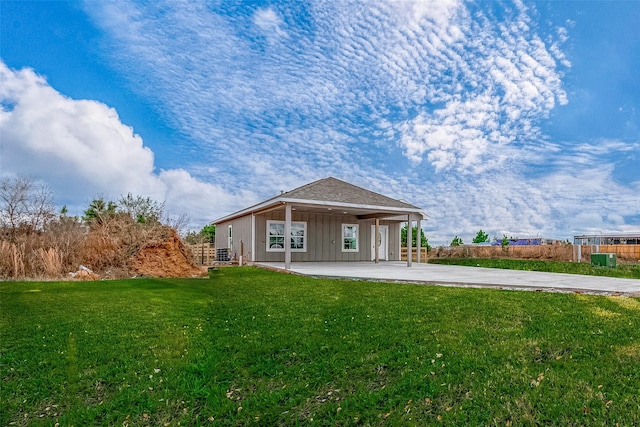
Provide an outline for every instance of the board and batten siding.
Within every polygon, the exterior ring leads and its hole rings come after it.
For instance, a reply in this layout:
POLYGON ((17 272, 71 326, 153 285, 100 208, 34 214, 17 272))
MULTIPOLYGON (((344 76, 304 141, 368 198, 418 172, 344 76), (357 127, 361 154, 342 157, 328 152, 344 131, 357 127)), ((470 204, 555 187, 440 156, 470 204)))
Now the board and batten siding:
MULTIPOLYGON (((358 220, 354 215, 340 215, 293 211, 292 216, 292 222, 307 222, 306 252, 291 252, 291 262, 320 261, 371 261, 371 226, 375 224, 374 220, 358 220), (358 244, 360 249, 356 252, 342 252, 342 224, 359 224, 358 244)), ((285 221, 284 211, 273 211, 264 214, 256 215, 255 226, 255 243, 256 261, 269 262, 284 262, 284 252, 267 252, 267 220, 285 221)), ((389 225, 388 245, 389 249, 388 260, 400 260, 400 253, 397 249, 400 245, 400 223, 391 221, 380 221, 380 225, 389 225)), ((248 224, 249 230, 251 226, 250 220, 248 224)))
POLYGON ((235 256, 234 260, 238 260, 241 254, 246 262, 247 261, 251 260, 251 216, 249 215, 216 225, 216 250, 221 249, 228 248, 228 226, 232 224, 232 247, 229 256, 231 257, 235 256), (241 240, 242 242, 243 254, 240 253, 241 245, 241 240))

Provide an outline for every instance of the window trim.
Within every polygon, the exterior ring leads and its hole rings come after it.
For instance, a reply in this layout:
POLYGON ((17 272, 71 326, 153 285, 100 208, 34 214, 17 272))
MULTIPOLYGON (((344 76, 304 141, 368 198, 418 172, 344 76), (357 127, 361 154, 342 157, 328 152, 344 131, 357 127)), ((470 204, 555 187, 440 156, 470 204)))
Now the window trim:
POLYGON ((360 237, 359 228, 359 224, 353 224, 343 223, 341 226, 341 251, 344 252, 352 252, 350 253, 359 252, 360 247, 359 242, 359 235, 360 237), (346 237, 345 234, 346 227, 355 227, 355 249, 349 249, 345 248, 345 239, 352 239, 352 237, 346 237))
MULTIPOLYGON (((286 248, 271 248, 270 245, 270 228, 271 224, 282 224, 284 227, 285 221, 277 220, 266 220, 266 251, 269 252, 284 253, 286 248)), ((307 252, 307 240, 308 236, 307 231, 307 222, 297 221, 291 221, 292 228, 291 232, 293 233, 293 225, 302 225, 303 229, 303 233, 302 238, 303 248, 291 248, 291 252, 307 252)), ((289 241, 291 245, 291 239, 295 236, 291 235, 289 241)))

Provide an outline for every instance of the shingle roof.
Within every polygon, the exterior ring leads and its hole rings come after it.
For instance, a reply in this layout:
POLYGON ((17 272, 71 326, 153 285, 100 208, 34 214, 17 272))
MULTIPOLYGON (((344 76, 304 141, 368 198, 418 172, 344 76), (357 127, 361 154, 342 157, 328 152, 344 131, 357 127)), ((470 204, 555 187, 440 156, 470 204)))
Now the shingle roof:
POLYGON ((299 187, 266 200, 258 204, 239 211, 212 222, 212 224, 223 222, 255 212, 273 207, 282 203, 298 203, 302 205, 308 205, 352 207, 365 210, 391 213, 396 212, 414 212, 423 214, 421 209, 406 202, 388 197, 337 179, 332 177, 328 177, 299 187))
POLYGON ((419 209, 418 207, 410 204, 354 185, 337 179, 332 177, 328 177, 302 186, 284 193, 277 197, 281 198, 342 203, 369 205, 400 208, 419 209))

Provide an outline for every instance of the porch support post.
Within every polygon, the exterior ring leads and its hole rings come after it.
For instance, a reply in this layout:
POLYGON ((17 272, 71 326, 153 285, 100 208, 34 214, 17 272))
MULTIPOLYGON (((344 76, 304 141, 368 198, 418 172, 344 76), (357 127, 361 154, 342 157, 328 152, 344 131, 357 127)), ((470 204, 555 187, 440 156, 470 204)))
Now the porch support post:
POLYGON ((253 262, 257 261, 256 260, 256 220, 255 213, 251 213, 251 242, 250 247, 251 253, 250 260, 253 262))
POLYGON ((416 248, 417 250, 417 263, 421 262, 420 257, 421 259, 421 223, 422 221, 423 220, 419 219, 416 221, 417 225, 416 248))
POLYGON ((410 212, 408 215, 407 237, 407 267, 411 267, 412 265, 412 216, 410 212))
POLYGON ((376 264, 380 263, 379 262, 379 231, 380 233, 379 226, 379 218, 376 217, 375 220, 374 247, 375 261, 376 264))
POLYGON ((290 269, 291 259, 291 228, 292 212, 292 208, 290 203, 285 203, 285 221, 284 234, 285 262, 285 269, 288 270, 290 269))

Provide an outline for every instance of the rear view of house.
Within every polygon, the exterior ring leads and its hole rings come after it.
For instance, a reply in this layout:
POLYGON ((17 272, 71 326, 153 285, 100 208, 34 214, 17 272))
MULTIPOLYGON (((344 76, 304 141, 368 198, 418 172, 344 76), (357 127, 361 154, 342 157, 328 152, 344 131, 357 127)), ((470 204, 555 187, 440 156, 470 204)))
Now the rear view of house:
POLYGON ((401 226, 403 222, 420 222, 426 217, 421 209, 406 202, 379 194, 334 178, 328 177, 297 188, 214 221, 217 231, 216 250, 220 253, 228 252, 230 257, 255 262, 285 262, 285 268, 289 268, 291 262, 313 262, 400 260, 401 226))

